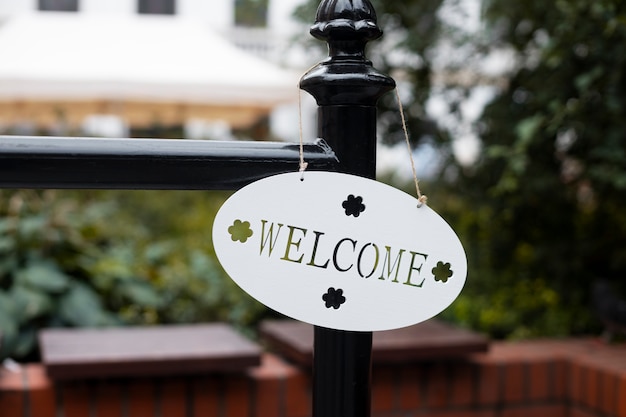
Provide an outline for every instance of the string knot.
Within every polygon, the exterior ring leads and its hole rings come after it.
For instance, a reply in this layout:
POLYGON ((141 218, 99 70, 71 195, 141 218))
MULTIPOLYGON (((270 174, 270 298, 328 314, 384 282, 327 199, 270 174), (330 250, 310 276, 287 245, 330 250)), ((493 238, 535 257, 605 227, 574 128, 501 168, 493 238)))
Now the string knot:
POLYGON ((306 162, 303 160, 301 160, 300 164, 299 171, 301 174, 301 181, 305 180, 304 179, 304 173, 308 166, 308 162, 306 162))

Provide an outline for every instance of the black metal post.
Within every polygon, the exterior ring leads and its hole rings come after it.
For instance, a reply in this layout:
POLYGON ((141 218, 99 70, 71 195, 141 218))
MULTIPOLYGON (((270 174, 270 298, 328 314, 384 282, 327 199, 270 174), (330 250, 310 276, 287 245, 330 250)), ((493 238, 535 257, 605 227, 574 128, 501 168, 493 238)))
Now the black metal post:
MULTIPOLYGON (((318 102, 318 124, 319 134, 334 150, 339 160, 339 171, 371 178, 375 178, 376 164, 376 103, 381 96, 395 87, 393 80, 375 70, 365 56, 366 43, 381 36, 382 32, 377 24, 375 11, 368 0, 323 0, 318 8, 315 25, 311 29, 311 34, 316 38, 327 41, 329 45, 329 58, 307 73, 301 82, 301 88, 312 94, 318 102)), ((371 397, 371 363, 372 333, 331 330, 315 326, 313 373, 313 417, 369 417, 371 397)))

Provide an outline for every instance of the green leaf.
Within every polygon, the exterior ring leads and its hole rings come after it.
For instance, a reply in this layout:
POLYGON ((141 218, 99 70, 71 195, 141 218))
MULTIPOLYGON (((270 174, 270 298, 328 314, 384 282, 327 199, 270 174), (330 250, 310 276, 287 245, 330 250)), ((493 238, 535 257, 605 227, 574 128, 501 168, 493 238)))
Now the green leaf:
POLYGON ((147 246, 144 252, 145 259, 151 264, 155 264, 166 260, 167 256, 171 254, 175 248, 174 242, 167 241, 165 242, 161 242, 153 243, 147 246))
POLYGON ((65 291, 68 287, 71 278, 64 273, 52 262, 46 262, 36 261, 16 273, 16 282, 24 286, 34 288, 53 293, 57 293, 65 291))
POLYGON ((18 325, 13 316, 15 309, 14 303, 8 295, 0 291, 0 333, 2 336, 2 340, 0 344, 0 360, 12 356, 14 347, 17 343, 18 331, 18 325))
POLYGON ((590 71, 577 76, 574 82, 578 90, 582 92, 588 90, 594 82, 602 77, 604 73, 604 69, 598 65, 590 71))
POLYGON ((46 292, 38 292, 32 289, 18 285, 16 285, 11 290, 9 294, 16 308, 13 314, 14 319, 20 324, 24 324, 38 317, 51 313, 53 308, 53 303, 51 298, 46 292))
POLYGON ((192 273, 196 276, 202 279, 206 280, 210 282, 214 280, 216 274, 217 268, 214 261, 208 256, 200 251, 196 250, 191 253, 189 261, 192 273))
POLYGON ((120 293, 133 303, 145 307, 152 307, 156 308, 160 307, 164 302, 154 287, 151 286, 146 282, 138 280, 127 280, 120 283, 119 288, 120 293))
POLYGON ((511 153, 510 148, 510 147, 502 145, 494 145, 490 146, 485 149, 485 153, 488 158, 492 158, 495 159, 507 157, 511 153))
POLYGON ((511 172, 517 176, 523 175, 527 167, 528 163, 528 159, 526 154, 519 153, 512 156, 509 160, 509 165, 511 172))
POLYGON ((16 358, 24 357, 31 353, 36 347, 37 341, 37 331, 34 327, 30 327, 26 329, 23 329, 17 334, 12 351, 12 356, 16 358))
POLYGON ((0 314, 4 313, 5 315, 10 316, 14 315, 17 311, 16 301, 8 294, 6 292, 0 291, 0 314))
POLYGON ((16 254, 12 253, 12 254, 0 257, 0 279, 5 275, 12 275, 18 267, 18 259, 16 254))
POLYGON ((31 238, 36 237, 41 235, 43 231, 47 226, 48 222, 48 218, 44 214, 40 215, 32 216, 21 219, 18 226, 18 231, 20 236, 26 238, 31 238))
POLYGON ((133 276, 133 267, 136 260, 136 255, 132 248, 125 246, 118 246, 112 248, 107 254, 99 259, 91 265, 90 270, 92 274, 106 275, 112 277, 123 279, 129 278, 133 276))
POLYGON ((14 250, 16 246, 16 241, 14 237, 12 236, 0 236, 0 253, 6 253, 10 252, 14 250))
POLYGON ((14 350, 15 345, 17 344, 18 332, 17 326, 11 322, 9 318, 0 311, 0 331, 2 339, 0 345, 0 360, 13 356, 14 350))
POLYGON ((12 218, 0 218, 0 233, 5 233, 13 231, 15 227, 15 220, 12 218))
POLYGON ((87 286, 76 282, 71 285, 69 291, 61 298, 60 303, 59 314, 65 322, 71 325, 82 327, 91 327, 116 324, 114 318, 103 308, 101 300, 96 292, 87 286))
POLYGON ((515 131, 518 138, 517 144, 524 148, 534 138, 542 124, 544 120, 544 116, 540 115, 535 115, 528 118, 521 120, 517 125, 515 131))

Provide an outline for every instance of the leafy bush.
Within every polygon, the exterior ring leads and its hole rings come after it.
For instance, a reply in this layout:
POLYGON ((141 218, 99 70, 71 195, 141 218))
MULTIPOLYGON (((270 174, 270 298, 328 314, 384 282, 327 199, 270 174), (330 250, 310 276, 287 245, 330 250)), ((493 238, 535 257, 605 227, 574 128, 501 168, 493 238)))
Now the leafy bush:
POLYGON ((266 309, 241 291, 222 271, 214 257, 209 236, 214 213, 224 196, 195 193, 179 193, 171 196, 163 192, 70 192, 0 191, 0 332, 4 336, 0 356, 31 360, 36 357, 36 334, 40 328, 67 326, 88 327, 224 320, 246 328, 266 313, 266 309), (177 207, 185 207, 186 211, 177 211, 177 207))
MULTIPOLYGON (((503 227, 501 223, 502 214, 490 201, 468 198, 465 194, 436 185, 425 185, 424 189, 429 193, 429 204, 451 224, 461 239, 468 258, 468 276, 465 286, 457 300, 441 315, 446 319, 466 327, 486 333, 495 338, 520 339, 524 338, 566 336, 580 334, 600 333, 600 322, 593 311, 589 296, 594 276, 583 282, 555 280, 559 275, 559 269, 570 269, 578 260, 573 257, 551 257, 559 244, 564 251, 570 244, 560 241, 560 235, 556 233, 552 241, 530 241, 517 238, 516 229, 503 227)), ((542 227, 538 219, 520 219, 519 227, 529 229, 542 227)))

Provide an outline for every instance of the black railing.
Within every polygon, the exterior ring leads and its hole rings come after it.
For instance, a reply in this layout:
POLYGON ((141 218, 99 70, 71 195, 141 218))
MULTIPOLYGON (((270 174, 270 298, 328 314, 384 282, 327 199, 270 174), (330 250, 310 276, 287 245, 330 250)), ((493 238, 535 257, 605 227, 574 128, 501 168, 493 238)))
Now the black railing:
MULTIPOLYGON (((153 189, 234 190, 254 181, 274 174, 297 171, 299 167, 299 145, 273 142, 230 142, 151 139, 112 139, 0 136, 0 188, 115 189, 153 189)), ((336 170, 339 163, 334 153, 324 141, 318 140, 314 144, 304 144, 304 156, 311 170, 336 170)))

